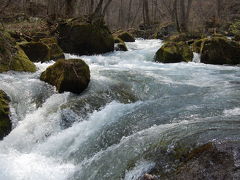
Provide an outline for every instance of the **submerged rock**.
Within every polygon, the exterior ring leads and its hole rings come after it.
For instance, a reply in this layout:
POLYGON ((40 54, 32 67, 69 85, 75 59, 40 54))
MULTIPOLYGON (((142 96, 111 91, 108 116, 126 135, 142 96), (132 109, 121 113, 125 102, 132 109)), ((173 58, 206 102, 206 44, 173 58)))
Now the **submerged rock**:
POLYGON ((230 144, 226 144, 216 145, 210 143, 201 146, 193 150, 185 156, 187 157, 186 161, 182 163, 178 169, 178 170, 171 179, 192 179, 190 178, 195 177, 198 179, 234 179, 235 173, 237 173, 234 161, 234 152, 232 152, 227 148, 232 148, 230 144))
POLYGON ((116 51, 128 51, 127 47, 126 47, 125 43, 120 43, 116 44, 116 48, 115 46, 116 51))
POLYGON ((12 126, 11 121, 9 117, 9 104, 10 100, 4 91, 0 90, 0 140, 4 139, 2 138, 4 137, 10 133, 12 126))
POLYGON ((118 51, 128 51, 127 47, 124 41, 123 42, 120 38, 116 38, 114 39, 115 45, 115 50, 118 51))
POLYGON ((17 71, 34 72, 36 71, 36 67, 29 59, 26 55, 16 43, 14 39, 12 38, 11 38, 10 34, 4 31, 0 31, 0 73, 2 72, 11 71, 9 70, 17 71))
POLYGON ((130 33, 122 31, 118 31, 114 33, 114 37, 118 38, 125 42, 135 42, 135 39, 134 38, 130 33))
POLYGON ((102 20, 100 20, 93 22, 88 22, 85 20, 76 19, 72 19, 65 22, 59 24, 56 30, 58 35, 58 42, 60 46, 63 50, 64 52, 69 53, 81 55, 88 55, 99 54, 109 52, 114 50, 114 41, 113 37, 108 28, 104 23, 102 20))
POLYGON ((202 63, 220 65, 226 64, 233 65, 240 64, 240 44, 234 41, 221 37, 213 37, 211 38, 206 38, 198 41, 194 43, 195 49, 201 53, 201 61, 202 63))
MULTIPOLYGON (((240 176, 240 172, 238 162, 240 157, 239 154, 240 143, 232 141, 227 141, 225 142, 220 142, 214 143, 212 142, 198 146, 192 149, 193 150, 188 150, 183 147, 179 149, 176 149, 175 153, 171 154, 170 152, 166 153, 166 156, 169 156, 168 161, 172 161, 167 167, 163 167, 164 163, 162 162, 164 158, 157 160, 160 162, 156 162, 156 165, 148 172, 148 176, 163 180, 174 180, 197 179, 234 179, 240 176)), ((155 152, 161 152, 161 150, 157 151, 155 152)), ((144 180, 144 177, 140 178, 144 180)))
POLYGON ((155 56, 155 61, 165 63, 170 63, 187 62, 192 61, 193 55, 193 54, 189 46, 184 42, 168 42, 162 46, 157 52, 155 56))
POLYGON ((40 79, 56 87, 59 93, 61 93, 65 91, 69 91, 78 94, 82 92, 87 88, 90 81, 90 73, 88 65, 82 60, 78 59, 71 59, 67 60, 63 59, 60 59, 54 64, 46 69, 41 75, 40 79))

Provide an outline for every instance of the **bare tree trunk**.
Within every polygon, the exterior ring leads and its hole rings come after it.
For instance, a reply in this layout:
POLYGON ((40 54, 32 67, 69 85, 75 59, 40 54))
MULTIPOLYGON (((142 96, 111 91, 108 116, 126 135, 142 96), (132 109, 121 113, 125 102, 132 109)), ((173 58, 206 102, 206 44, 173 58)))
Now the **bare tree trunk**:
POLYGON ((149 7, 148 0, 143 0, 143 14, 144 24, 149 25, 150 25, 149 9, 149 7))
POLYGON ((188 32, 189 24, 190 14, 193 0, 188 0, 187 9, 186 13, 186 17, 184 18, 186 18, 185 23, 186 21, 186 29, 188 32))
POLYGON ((108 8, 112 1, 113 0, 108 0, 108 1, 105 5, 103 9, 102 15, 104 16, 105 15, 108 8))
POLYGON ((74 14, 74 4, 77 2, 74 0, 65 0, 65 16, 68 17, 72 17, 74 14))
POLYGON ((111 3, 112 1, 113 0, 108 0, 104 7, 103 8, 103 4, 104 0, 100 0, 93 14, 95 15, 93 16, 104 16, 107 10, 107 9, 111 3))
POLYGON ((119 14, 118 21, 119 27, 123 27, 123 0, 121 0, 120 6, 119 9, 119 14))
POLYGON ((88 13, 91 14, 93 13, 94 7, 94 0, 90 0, 89 10, 88 13))
POLYGON ((185 0, 180 0, 180 5, 179 3, 180 7, 180 30, 184 32, 185 32, 187 28, 186 25, 186 19, 185 4, 185 0))
POLYGON ((178 32, 180 32, 180 27, 178 17, 177 1, 178 0, 174 0, 173 5, 173 12, 175 19, 175 25, 178 32))
POLYGON ((180 19, 181 23, 180 26, 180 30, 183 32, 187 32, 188 30, 189 20, 190 14, 192 3, 194 1, 190 0, 187 0, 187 5, 185 0, 180 0, 180 19))
POLYGON ((133 20, 131 24, 131 26, 133 26, 135 22, 139 12, 139 10, 141 7, 141 0, 139 1, 139 5, 136 11, 136 13, 133 18, 133 20))
POLYGON ((217 16, 220 20, 221 13, 221 10, 222 0, 216 0, 217 12, 217 16))
POLYGON ((8 0, 5 4, 0 5, 1 6, 0 13, 1 15, 5 9, 6 8, 10 5, 11 1, 12 0, 8 0))
POLYGON ((128 14, 127 18, 128 16, 127 28, 129 28, 130 21, 131 17, 132 3, 132 0, 129 1, 128 10, 128 14))
POLYGON ((95 15, 93 16, 101 16, 102 12, 103 1, 105 0, 100 0, 93 14, 95 15))

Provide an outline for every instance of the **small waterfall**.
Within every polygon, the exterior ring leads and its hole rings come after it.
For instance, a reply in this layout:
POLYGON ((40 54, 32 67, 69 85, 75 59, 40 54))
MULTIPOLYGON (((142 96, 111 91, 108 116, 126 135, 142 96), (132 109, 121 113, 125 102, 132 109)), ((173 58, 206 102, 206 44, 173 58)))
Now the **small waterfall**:
POLYGON ((194 52, 193 55, 194 55, 193 58, 193 62, 197 63, 201 63, 201 54, 199 53, 194 52))

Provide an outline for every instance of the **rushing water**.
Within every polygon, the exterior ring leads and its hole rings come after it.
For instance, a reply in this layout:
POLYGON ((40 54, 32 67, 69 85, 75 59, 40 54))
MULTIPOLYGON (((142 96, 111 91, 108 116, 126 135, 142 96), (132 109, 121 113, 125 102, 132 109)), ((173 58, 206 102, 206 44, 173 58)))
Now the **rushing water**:
MULTIPOLYGON (((155 162, 150 159, 144 159, 144 155, 153 145, 165 140, 170 148, 177 142, 197 143, 227 139, 239 139, 240 121, 240 74, 239 67, 205 65, 200 63, 161 64, 153 62, 154 55, 162 43, 157 40, 138 40, 133 43, 127 43, 129 52, 117 52, 96 56, 81 56, 89 65, 91 70, 91 82, 87 90, 79 96, 69 93, 58 94, 53 87, 39 80, 40 73, 54 62, 36 64, 39 70, 34 74, 11 72, 0 74, 0 86, 11 98, 11 110, 14 129, 0 144, 0 180, 108 180, 135 180, 154 166, 155 162), (135 162, 134 166, 129 170, 129 163, 135 162)), ((198 62, 199 56, 195 54, 194 62, 198 62)), ((80 58, 75 56, 67 55, 68 58, 80 58)))

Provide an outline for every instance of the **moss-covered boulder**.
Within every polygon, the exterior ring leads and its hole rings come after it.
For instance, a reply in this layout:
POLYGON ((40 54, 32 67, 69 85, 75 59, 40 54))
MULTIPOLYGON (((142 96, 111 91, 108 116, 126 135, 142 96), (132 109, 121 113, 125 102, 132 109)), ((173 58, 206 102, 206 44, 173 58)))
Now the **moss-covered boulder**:
POLYGON ((65 53, 69 53, 81 55, 85 55, 100 54, 112 51, 114 50, 114 40, 112 35, 108 28, 104 23, 102 20, 93 21, 93 22, 88 21, 79 19, 72 19, 65 22, 59 23, 59 24, 56 30, 58 39, 59 46, 62 48, 65 53))
POLYGON ((65 91, 69 91, 78 94, 84 91, 88 86, 90 79, 90 71, 88 66, 83 60, 77 59, 71 59, 67 60, 63 59, 59 59, 61 60, 56 61, 56 63, 46 69, 41 75, 40 79, 56 87, 59 93, 61 93, 65 91))
POLYGON ((40 39, 40 43, 41 42, 45 44, 49 47, 50 55, 50 60, 55 60, 60 58, 64 58, 64 54, 62 49, 60 47, 57 42, 57 39, 53 37, 49 38, 46 38, 40 39))
POLYGON ((125 43, 118 43, 117 45, 116 43, 115 50, 118 51, 128 51, 127 47, 126 47, 125 43))
POLYGON ((4 139, 2 138, 4 137, 10 133, 12 126, 11 121, 9 117, 9 104, 10 100, 4 91, 0 90, 0 140, 4 139))
POLYGON ((201 34, 195 33, 178 33, 174 34, 170 36, 165 39, 167 41, 180 42, 182 41, 187 42, 192 41, 198 39, 199 39, 203 36, 201 34))
POLYGON ((19 43, 19 45, 21 48, 32 62, 42 62, 49 61, 50 59, 50 54, 49 47, 45 44, 41 42, 21 42, 23 43, 19 43))
POLYGON ((240 44, 234 41, 230 40, 226 39, 228 38, 216 37, 212 37, 214 38, 208 38, 201 40, 200 52, 201 54, 201 61, 202 63, 220 65, 227 64, 231 65, 235 65, 240 64, 240 44))
POLYGON ((118 31, 116 32, 112 35, 116 38, 118 38, 125 42, 135 42, 135 40, 133 36, 129 33, 124 31, 118 31))
POLYGON ((114 38, 115 46, 115 50, 118 51, 128 51, 127 47, 124 41, 123 41, 119 38, 114 38))
POLYGON ((11 71, 9 70, 17 71, 34 72, 36 71, 36 67, 29 59, 26 55, 16 43, 14 39, 11 37, 9 33, 4 31, 0 31, 0 73, 2 72, 11 71))
POLYGON ((188 62, 192 61, 193 55, 193 54, 189 46, 184 42, 167 42, 158 50, 155 56, 155 62, 170 63, 187 62, 188 62))
POLYGON ((64 58, 64 54, 62 49, 61 49, 57 43, 57 39, 53 37, 49 38, 43 38, 38 40, 40 41, 36 42, 35 41, 29 42, 23 42, 19 43, 19 45, 23 50, 31 61, 34 62, 45 62, 51 60, 56 60, 60 58, 64 58))

